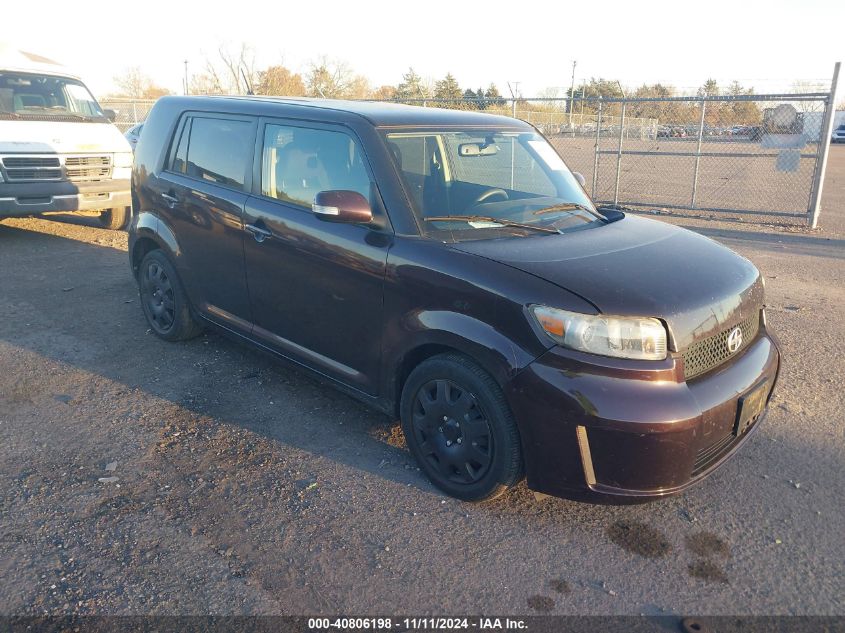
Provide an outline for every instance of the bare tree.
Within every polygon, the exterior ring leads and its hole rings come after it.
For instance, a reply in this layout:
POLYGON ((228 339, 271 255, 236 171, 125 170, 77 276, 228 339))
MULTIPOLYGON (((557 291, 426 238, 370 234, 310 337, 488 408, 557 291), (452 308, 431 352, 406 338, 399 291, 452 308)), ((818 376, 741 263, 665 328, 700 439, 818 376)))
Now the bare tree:
POLYGON ((127 68, 122 75, 114 77, 114 81, 119 89, 119 96, 140 99, 155 99, 159 97, 170 93, 170 91, 154 83, 152 79, 141 71, 138 66, 127 68))
POLYGON ((216 57, 205 56, 205 77, 201 80, 206 88, 211 88, 206 93, 210 92, 220 94, 246 94, 254 90, 259 81, 259 75, 256 65, 254 50, 243 41, 237 48, 233 49, 227 44, 221 44, 218 48, 216 57))
POLYGON ((220 85, 219 78, 208 73, 202 73, 191 76, 190 84, 190 93, 196 95, 208 95, 225 94, 228 92, 220 85))
POLYGON ((307 91, 310 96, 329 98, 345 98, 349 96, 356 78, 351 69, 346 63, 339 60, 332 60, 322 57, 312 63, 306 79, 307 91))

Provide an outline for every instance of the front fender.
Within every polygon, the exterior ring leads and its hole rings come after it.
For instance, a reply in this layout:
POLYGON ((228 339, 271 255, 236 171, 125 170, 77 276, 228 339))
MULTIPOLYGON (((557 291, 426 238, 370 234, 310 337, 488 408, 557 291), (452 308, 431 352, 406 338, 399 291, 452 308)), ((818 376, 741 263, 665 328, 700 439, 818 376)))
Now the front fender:
POLYGON ((531 362, 536 356, 527 352, 488 323, 468 314, 443 310, 424 310, 406 316, 403 320, 403 331, 410 333, 406 340, 414 345, 405 349, 400 348, 403 357, 416 346, 427 344, 434 344, 454 348, 474 358, 502 384, 531 362))

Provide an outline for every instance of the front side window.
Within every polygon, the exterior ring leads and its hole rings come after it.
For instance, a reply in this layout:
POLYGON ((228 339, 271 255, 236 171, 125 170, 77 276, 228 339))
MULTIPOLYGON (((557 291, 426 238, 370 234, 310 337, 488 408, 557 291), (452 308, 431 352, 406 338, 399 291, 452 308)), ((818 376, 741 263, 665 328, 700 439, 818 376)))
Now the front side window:
POLYGON ((265 196, 310 209, 318 192, 330 190, 349 190, 358 192, 369 199, 371 186, 360 146, 350 135, 342 132, 272 124, 265 126, 262 166, 262 192, 265 196))
POLYGON ((385 139, 423 231, 433 237, 447 240, 480 239, 509 235, 530 235, 541 232, 557 232, 592 227, 603 222, 583 189, 556 152, 541 135, 531 132, 471 130, 431 130, 386 132, 385 139))
MULTIPOLYGON (((190 129, 186 124, 185 129, 189 138, 184 173, 190 177, 240 190, 244 190, 245 176, 252 163, 253 136, 251 123, 227 119, 210 118, 195 116, 190 119, 190 129)), ((176 153, 177 163, 182 147, 181 141, 176 153)), ((187 134, 183 131, 183 139, 187 134)))
POLYGON ((105 121, 105 116, 96 100, 82 83, 70 78, 24 73, 0 72, 0 119, 25 119, 42 120, 46 117, 69 121, 82 120, 105 121))

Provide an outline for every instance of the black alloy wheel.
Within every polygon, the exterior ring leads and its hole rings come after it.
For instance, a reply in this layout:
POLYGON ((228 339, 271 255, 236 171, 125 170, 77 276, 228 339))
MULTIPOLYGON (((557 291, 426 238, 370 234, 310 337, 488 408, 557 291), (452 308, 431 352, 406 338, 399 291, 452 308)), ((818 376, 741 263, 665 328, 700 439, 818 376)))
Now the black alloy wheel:
POLYGON ((175 319, 175 303, 172 283, 162 266, 157 262, 151 261, 142 272, 143 276, 142 283, 144 283, 146 304, 152 325, 161 334, 167 333, 173 326, 175 319))
POLYGON ((498 497, 522 478, 523 467, 520 440, 515 420, 500 386, 493 377, 468 356, 450 352, 427 359, 415 368, 404 383, 400 405, 401 424, 409 449, 433 484, 450 495, 466 501, 481 501, 498 497))
POLYGON ((414 432, 422 455, 445 479, 458 483, 469 484, 479 482, 489 470, 493 457, 494 445, 490 425, 476 397, 469 391, 450 380, 440 379, 427 382, 418 390, 414 406, 412 422, 414 432))
POLYGON ((168 341, 186 340, 195 337, 202 331, 202 327, 193 317, 188 300, 177 273, 165 254, 160 250, 153 250, 146 254, 138 269, 138 282, 141 305, 150 327, 155 334, 168 341))

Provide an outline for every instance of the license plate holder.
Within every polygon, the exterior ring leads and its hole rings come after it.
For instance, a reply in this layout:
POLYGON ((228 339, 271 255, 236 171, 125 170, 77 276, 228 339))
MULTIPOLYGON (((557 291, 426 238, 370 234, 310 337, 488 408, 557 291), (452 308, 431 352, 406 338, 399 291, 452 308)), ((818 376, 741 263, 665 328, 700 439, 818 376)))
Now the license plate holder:
POLYGON ((769 389, 768 383, 764 381, 753 388, 738 399, 737 413, 733 431, 734 436, 738 437, 742 435, 751 427, 765 408, 769 389))

